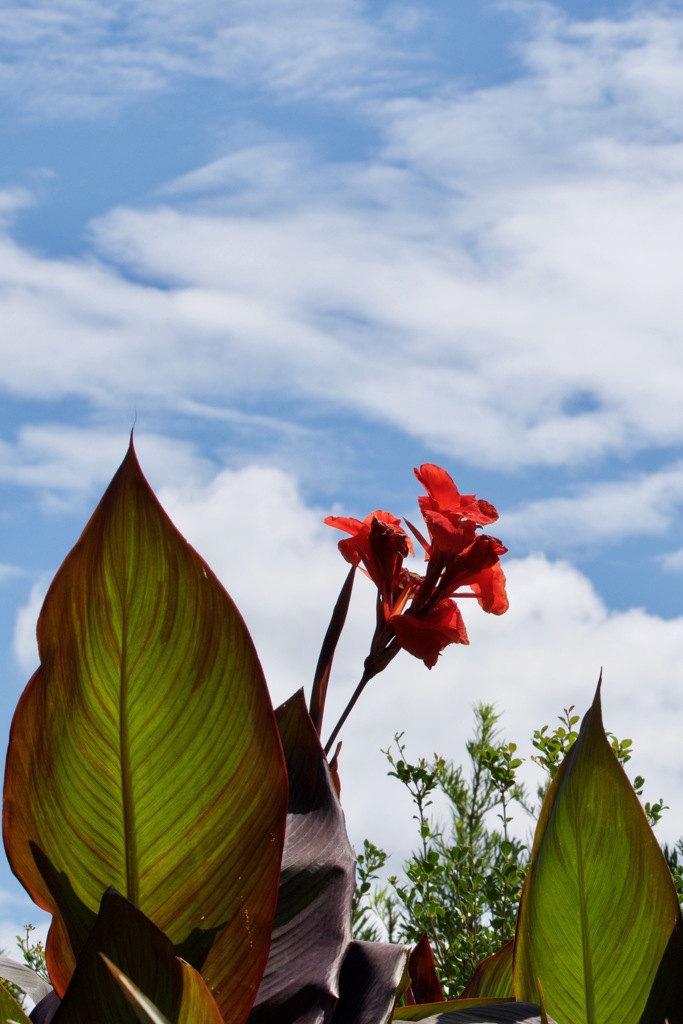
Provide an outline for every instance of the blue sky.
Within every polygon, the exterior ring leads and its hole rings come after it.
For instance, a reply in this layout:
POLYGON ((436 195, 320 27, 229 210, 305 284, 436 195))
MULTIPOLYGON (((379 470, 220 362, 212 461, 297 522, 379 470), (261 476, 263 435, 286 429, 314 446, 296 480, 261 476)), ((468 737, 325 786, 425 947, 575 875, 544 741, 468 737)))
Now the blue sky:
MULTIPOLYGON (((474 701, 496 701, 508 736, 530 755, 529 733, 572 704, 585 711, 603 667, 606 725, 635 742, 634 768, 647 778, 646 796, 669 803, 659 836, 673 840, 683 833, 683 529, 683 295, 679 272, 683 217, 683 4, 430 0, 418 4, 328 0, 144 1, 6 0, 0 32, 0 516, 0 643, 4 654, 2 732, 35 662, 35 621, 46 586, 124 455, 132 422, 143 467, 173 519, 224 580, 254 633, 276 702, 310 680, 326 621, 345 571, 323 517, 331 512, 362 516, 378 506, 414 518, 419 490, 411 468, 429 460, 445 466, 462 489, 492 501, 502 514, 496 531, 506 544, 511 611, 496 621, 465 608, 471 647, 447 651, 431 673, 404 655, 377 682, 344 732, 344 797, 351 835, 405 853, 409 810, 386 776, 381 751, 401 729, 412 754, 461 756, 474 701)), ((372 594, 360 583, 331 698, 331 721, 356 683, 371 627, 372 594)), ((0 944, 35 914, 5 867, 0 868, 0 944)))

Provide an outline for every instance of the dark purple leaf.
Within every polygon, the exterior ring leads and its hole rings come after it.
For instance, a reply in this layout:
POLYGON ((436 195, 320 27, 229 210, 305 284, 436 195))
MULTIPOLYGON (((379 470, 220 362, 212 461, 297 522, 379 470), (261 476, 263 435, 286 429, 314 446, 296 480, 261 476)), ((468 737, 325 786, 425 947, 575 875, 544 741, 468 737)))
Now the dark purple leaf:
POLYGON ((301 690, 276 711, 289 778, 289 805, 278 902, 268 963, 248 1024, 289 1024, 328 1020, 337 1001, 339 972, 351 939, 351 908, 355 882, 355 855, 347 837, 343 815, 317 734, 307 711, 301 690))
POLYGON ((60 1005, 60 1000, 56 992, 52 991, 37 1004, 29 1015, 29 1019, 35 1024, 49 1024, 52 1020, 60 1005))
POLYGON ((314 678, 310 706, 310 714, 313 725, 320 736, 329 678, 337 645, 346 620, 354 581, 356 567, 352 566, 345 580, 336 603, 322 646, 314 678))
POLYGON ((342 968, 340 979, 340 998, 332 1018, 332 1024, 384 1024, 390 1019, 396 997, 396 991, 406 969, 409 952, 409 947, 386 943, 353 941, 350 946, 342 968))

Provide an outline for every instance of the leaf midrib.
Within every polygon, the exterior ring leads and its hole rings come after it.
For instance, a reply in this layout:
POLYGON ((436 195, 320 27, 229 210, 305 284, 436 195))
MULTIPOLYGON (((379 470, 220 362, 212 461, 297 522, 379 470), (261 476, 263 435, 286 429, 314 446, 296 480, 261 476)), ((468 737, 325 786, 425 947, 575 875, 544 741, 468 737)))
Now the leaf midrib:
POLYGON ((128 591, 127 566, 124 566, 121 608, 122 613, 121 634, 121 655, 119 701, 120 743, 120 758, 125 868, 126 878, 126 896, 135 906, 139 906, 139 881, 135 821, 135 811, 133 797, 128 711, 129 707, 128 694, 129 681, 128 670, 128 591))
POLYGON ((575 817, 575 831, 577 852, 581 933, 583 966, 586 1006, 586 1018, 587 1024, 595 1024, 595 1001, 594 980, 592 970, 592 956, 589 939, 589 933, 582 846, 581 827, 579 819, 579 810, 577 806, 575 817))

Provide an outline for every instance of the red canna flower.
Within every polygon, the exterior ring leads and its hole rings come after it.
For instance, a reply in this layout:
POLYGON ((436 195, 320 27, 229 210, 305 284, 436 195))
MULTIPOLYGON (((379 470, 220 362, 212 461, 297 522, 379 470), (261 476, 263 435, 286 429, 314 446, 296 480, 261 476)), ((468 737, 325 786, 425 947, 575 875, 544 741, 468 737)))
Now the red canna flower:
POLYGON ((474 598, 486 612, 499 615, 508 609, 505 578, 498 559, 508 549, 496 538, 478 532, 481 527, 496 521, 498 514, 493 505, 472 495, 462 495, 447 472, 434 464, 423 464, 414 473, 427 492, 417 499, 429 534, 429 541, 406 519, 407 525, 424 549, 427 568, 424 575, 408 571, 402 564, 406 556, 413 553, 412 544, 398 518, 389 513, 377 510, 362 520, 330 516, 324 522, 349 534, 339 545, 342 556, 354 566, 361 566, 378 588, 377 622, 361 679, 325 747, 328 752, 367 682, 385 668, 401 649, 422 660, 429 669, 435 665, 442 650, 451 643, 468 644, 469 640, 456 599, 474 598))
POLYGON ((383 669, 401 647, 432 668, 441 651, 451 643, 468 644, 468 637, 456 599, 474 597, 485 611, 501 615, 508 607, 504 576, 498 558, 508 550, 495 538, 478 532, 481 526, 494 522, 499 516, 491 504, 472 495, 461 495, 449 474, 434 464, 423 464, 414 474, 428 492, 418 499, 429 534, 429 542, 408 522, 410 528, 424 548, 428 566, 425 576, 410 572, 402 565, 406 556, 413 553, 412 545, 398 518, 378 509, 362 520, 330 516, 324 522, 351 535, 339 543, 340 553, 354 566, 361 565, 378 588, 378 619, 366 667, 368 673, 375 674, 383 669))

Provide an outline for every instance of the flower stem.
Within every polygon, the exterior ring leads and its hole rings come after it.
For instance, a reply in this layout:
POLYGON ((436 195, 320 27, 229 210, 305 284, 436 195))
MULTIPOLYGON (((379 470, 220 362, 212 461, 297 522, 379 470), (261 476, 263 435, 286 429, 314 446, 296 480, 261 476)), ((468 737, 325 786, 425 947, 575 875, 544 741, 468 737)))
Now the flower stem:
POLYGON ((326 755, 329 754, 335 740, 345 722, 360 696, 368 681, 372 678, 375 673, 370 671, 366 667, 360 680, 352 696, 346 706, 332 732, 324 748, 326 755))
POLYGON ((364 671, 356 688, 331 734, 324 749, 325 754, 329 754, 333 744, 350 713, 370 679, 384 670, 401 648, 396 638, 394 637, 378 650, 372 650, 365 662, 364 671))

